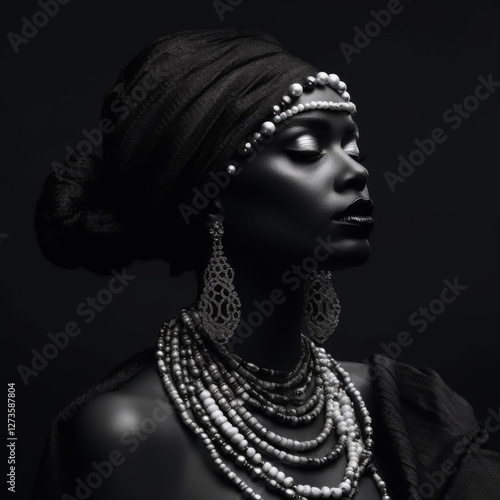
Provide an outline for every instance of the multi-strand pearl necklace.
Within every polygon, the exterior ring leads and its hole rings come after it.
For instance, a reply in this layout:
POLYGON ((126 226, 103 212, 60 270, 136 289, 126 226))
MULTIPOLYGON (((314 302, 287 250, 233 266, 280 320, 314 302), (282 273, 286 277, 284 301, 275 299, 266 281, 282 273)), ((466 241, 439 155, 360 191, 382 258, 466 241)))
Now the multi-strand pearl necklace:
POLYGON ((231 462, 248 473, 255 481, 262 481, 277 494, 285 498, 299 500, 322 498, 355 498, 360 478, 366 473, 371 474, 380 492, 382 500, 390 500, 386 487, 373 462, 372 420, 359 392, 354 386, 347 372, 323 349, 303 337, 302 358, 290 373, 260 368, 239 358, 222 345, 212 343, 204 333, 199 315, 195 309, 182 309, 180 317, 164 323, 160 330, 156 353, 159 369, 166 391, 185 425, 199 437, 217 468, 229 481, 249 499, 261 500, 262 496, 226 464, 231 462), (272 463, 279 462, 300 468, 320 468, 332 462, 344 453, 348 458, 342 481, 336 486, 317 487, 298 483, 272 463), (255 414, 262 414, 276 421, 294 426, 311 423, 323 413, 325 417, 322 431, 316 438, 300 441, 276 434, 261 424, 255 414), (334 430, 337 436, 330 451, 319 457, 308 456, 307 452, 316 449, 332 435, 334 430))

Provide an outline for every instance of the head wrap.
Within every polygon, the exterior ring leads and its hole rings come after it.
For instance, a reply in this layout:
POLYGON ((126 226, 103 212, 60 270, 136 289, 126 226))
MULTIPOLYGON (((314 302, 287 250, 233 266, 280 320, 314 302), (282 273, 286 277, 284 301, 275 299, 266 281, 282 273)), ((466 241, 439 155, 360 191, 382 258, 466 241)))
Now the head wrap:
POLYGON ((36 226, 43 252, 51 261, 66 267, 82 266, 97 272, 109 272, 111 262, 124 264, 136 258, 163 258, 172 262, 181 254, 185 255, 186 223, 180 216, 178 204, 191 198, 194 188, 204 185, 213 171, 224 166, 234 154, 239 143, 269 115, 272 107, 295 81, 317 72, 315 67, 288 52, 272 37, 259 31, 246 29, 203 29, 184 31, 162 37, 150 45, 123 68, 115 85, 106 95, 102 112, 104 126, 102 160, 93 155, 78 159, 78 169, 70 169, 61 176, 50 175, 38 204, 36 226))

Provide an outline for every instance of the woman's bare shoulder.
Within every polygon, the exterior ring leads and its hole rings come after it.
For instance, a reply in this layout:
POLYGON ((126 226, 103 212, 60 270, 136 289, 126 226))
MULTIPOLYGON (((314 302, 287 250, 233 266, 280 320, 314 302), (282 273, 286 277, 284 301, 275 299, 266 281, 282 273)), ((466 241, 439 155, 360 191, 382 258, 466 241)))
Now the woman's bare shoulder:
POLYGON ((127 441, 127 436, 134 430, 149 432, 155 427, 155 431, 164 431, 168 429, 168 424, 174 425, 178 423, 174 417, 175 411, 164 389, 156 367, 152 365, 148 365, 132 378, 123 384, 120 388, 100 394, 88 401, 75 415, 74 426, 76 437, 87 443, 86 439, 92 437, 92 441, 96 441, 109 446, 127 441))
MULTIPOLYGON (((74 418, 73 475, 87 484, 86 478, 99 474, 97 467, 105 471, 100 486, 91 493, 96 500, 107 498, 140 498, 139 491, 134 491, 139 478, 150 476, 155 470, 162 483, 174 485, 179 471, 177 465, 182 464, 185 446, 181 424, 164 390, 156 367, 152 364, 144 369, 118 389, 100 394, 86 403, 77 413, 74 418)), ((162 490, 157 483, 150 493, 150 498, 155 498, 155 492, 162 490)), ((149 498, 145 490, 141 490, 145 495, 149 498)))

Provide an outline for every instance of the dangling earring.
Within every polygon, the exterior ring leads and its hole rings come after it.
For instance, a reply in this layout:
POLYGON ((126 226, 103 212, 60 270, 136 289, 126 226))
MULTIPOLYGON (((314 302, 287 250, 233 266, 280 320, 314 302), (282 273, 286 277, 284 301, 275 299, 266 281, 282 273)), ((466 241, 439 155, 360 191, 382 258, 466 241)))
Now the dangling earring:
POLYGON ((212 255, 204 272, 204 287, 199 299, 199 312, 204 329, 212 341, 216 343, 226 343, 233 334, 239 323, 241 315, 241 303, 233 284, 234 270, 229 264, 223 252, 222 237, 224 230, 221 222, 215 221, 209 231, 213 238, 212 255))
POLYGON ((304 333, 316 342, 322 344, 328 339, 338 325, 341 308, 338 298, 331 281, 331 271, 313 271, 308 276, 306 280, 304 294, 304 304, 302 326, 304 333))

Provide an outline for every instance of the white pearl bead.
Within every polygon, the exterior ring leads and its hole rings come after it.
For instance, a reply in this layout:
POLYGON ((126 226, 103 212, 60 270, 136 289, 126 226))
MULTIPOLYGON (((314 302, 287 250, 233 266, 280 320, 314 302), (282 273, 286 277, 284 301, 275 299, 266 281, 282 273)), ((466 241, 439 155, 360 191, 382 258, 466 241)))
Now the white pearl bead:
POLYGON ((223 412, 219 410, 215 410, 217 411, 212 412, 210 416, 211 419, 214 420, 223 416, 223 412))
POLYGON ((325 486, 324 485, 321 489, 322 496, 325 498, 329 498, 331 495, 331 489, 329 487, 325 486))
POLYGON ((339 76, 333 73, 332 73, 328 75, 329 79, 329 85, 335 89, 340 81, 340 80, 339 76))
POLYGON ((199 398, 202 400, 204 400, 211 397, 211 393, 207 390, 203 390, 199 395, 199 398))
POLYGON ((316 487, 313 486, 311 489, 311 498, 316 499, 321 498, 322 493, 320 489, 316 487))
POLYGON ((226 169, 227 173, 229 173, 231 175, 235 174, 236 170, 236 167, 233 165, 228 165, 226 169))
POLYGON ((273 122, 269 121, 267 121, 263 123, 261 127, 261 133, 265 135, 271 135, 275 132, 276 128, 276 127, 273 122))
MULTIPOLYGON (((347 89, 347 85, 342 81, 340 81, 337 86, 339 93, 343 93, 347 89)), ((346 379, 346 383, 348 383, 350 382, 350 378, 349 377, 347 381, 346 379)))
POLYGON ((222 425, 223 423, 227 422, 227 418, 225 416, 221 416, 221 417, 215 419, 214 423, 218 426, 222 425))
POLYGON ((289 88, 289 94, 295 97, 299 97, 303 92, 303 87, 301 84, 297 83, 293 83, 289 88))
POLYGON ((331 497, 335 499, 339 499, 342 497, 343 493, 341 489, 339 488, 332 488, 331 491, 331 497))
POLYGON ((233 435, 230 439, 230 440, 233 444, 237 444, 241 442, 244 438, 244 436, 238 432, 237 434, 233 435))
POLYGON ((276 476, 276 481, 279 483, 283 483, 283 482, 285 478, 286 477, 284 472, 283 471, 279 471, 276 476))
POLYGON ((350 94, 346 91, 344 91, 341 96, 344 100, 345 101, 349 101, 350 99, 350 94))
POLYGON ((346 481, 342 481, 339 485, 339 488, 345 490, 345 492, 350 492, 351 488, 351 485, 347 482, 346 481))
POLYGON ((239 433, 239 430, 235 427, 233 426, 230 428, 225 432, 226 436, 230 438, 239 433))
POLYGON ((325 72, 320 72, 318 73, 317 73, 316 77, 318 84, 322 85, 326 85, 328 83, 329 79, 329 77, 327 73, 325 72))

